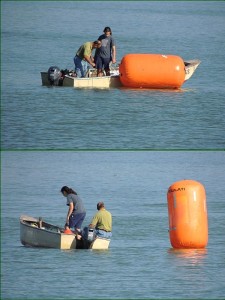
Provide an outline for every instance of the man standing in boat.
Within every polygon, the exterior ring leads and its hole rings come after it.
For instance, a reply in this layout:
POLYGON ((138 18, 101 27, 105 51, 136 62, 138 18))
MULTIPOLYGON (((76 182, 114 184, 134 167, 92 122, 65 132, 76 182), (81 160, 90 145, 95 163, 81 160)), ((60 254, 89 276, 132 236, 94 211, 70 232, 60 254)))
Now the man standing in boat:
POLYGON ((95 53, 95 60, 97 71, 97 76, 103 76, 103 69, 105 70, 106 76, 110 76, 110 62, 115 63, 116 63, 116 47, 114 37, 112 36, 112 32, 110 27, 105 27, 103 32, 105 33, 99 37, 98 40, 101 41, 101 47, 98 48, 95 53))
POLYGON ((85 43, 81 46, 80 47, 76 53, 75 58, 74 56, 75 71, 77 75, 77 77, 85 77, 86 73, 88 69, 88 62, 93 68, 95 67, 95 63, 93 58, 92 56, 92 52, 93 50, 101 47, 101 42, 99 41, 95 41, 93 42, 87 42, 85 43))

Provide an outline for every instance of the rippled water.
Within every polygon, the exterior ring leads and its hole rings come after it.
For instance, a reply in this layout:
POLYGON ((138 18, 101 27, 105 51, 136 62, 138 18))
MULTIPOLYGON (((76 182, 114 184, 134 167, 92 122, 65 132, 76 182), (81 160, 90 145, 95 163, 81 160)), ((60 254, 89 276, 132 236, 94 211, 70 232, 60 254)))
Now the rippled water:
POLYGON ((225 45, 225 7, 224 2, 151 2, 146 1, 142 2, 104 2, 90 1, 87 8, 86 2, 54 2, 50 1, 40 2, 2 2, 2 85, 2 146, 6 149, 78 149, 82 148, 107 149, 129 148, 136 149, 225 149, 224 131, 225 127, 224 84, 225 71, 222 63, 225 59, 224 49, 225 45), (202 62, 191 79, 185 83, 180 91, 134 90, 130 89, 90 90, 79 90, 72 88, 46 88, 41 85, 40 71, 47 71, 51 65, 57 65, 61 68, 73 68, 73 57, 75 52, 84 41, 96 39, 106 25, 111 25, 117 44, 117 63, 128 53, 158 53, 179 55, 185 60, 199 58, 202 62))
POLYGON ((224 173, 225 157, 224 153, 225 143, 224 133, 225 125, 224 87, 225 9, 224 2, 208 1, 197 2, 187 1, 130 1, 1 1, 1 55, 1 102, 2 106, 1 141, 1 245, 1 299, 92 299, 96 298, 113 299, 176 299, 224 299, 225 291, 224 263, 225 259, 224 217, 224 173), (178 91, 133 89, 115 89, 105 90, 64 88, 60 87, 48 88, 41 85, 40 71, 46 71, 52 65, 57 65, 61 68, 73 68, 73 55, 82 42, 97 39, 105 26, 111 26, 117 43, 117 63, 128 53, 158 53, 178 55, 185 59, 197 58, 202 61, 192 78, 178 91), (65 200, 59 191, 63 184, 75 188, 83 199, 87 210, 87 216, 83 225, 88 224, 99 200, 104 200, 113 217, 113 235, 109 251, 38 249, 28 248, 21 245, 19 235, 19 215, 24 214, 42 217, 51 223, 63 226, 66 212, 65 200), (209 225, 209 242, 207 248, 202 250, 172 250, 168 235, 167 189, 172 183, 183 179, 192 179, 201 182, 206 188, 209 225), (202 149, 205 151, 164 151, 167 149, 202 149), (162 151, 140 151, 152 149, 162 151), (103 151, 113 149, 117 151, 103 151))
POLYGON ((224 220, 224 193, 224 174, 225 152, 141 151, 72 151, 38 152, 34 151, 22 152, 2 152, 2 155, 2 230, 2 299, 73 299, 118 298, 127 299, 131 298, 188 299, 223 299, 225 292, 224 261, 225 257, 224 220), (104 200, 107 208, 113 213, 113 236, 108 251, 75 250, 65 251, 54 249, 35 249, 22 246, 19 237, 19 215, 26 214, 42 218, 63 227, 66 211, 65 199, 58 190, 65 184, 76 189, 84 201, 87 211, 87 216, 83 225, 88 224, 96 209, 96 203, 100 200, 104 200), (206 249, 198 250, 172 250, 168 234, 167 189, 172 183, 183 179, 192 179, 201 182, 206 189, 209 226, 209 242, 206 249))

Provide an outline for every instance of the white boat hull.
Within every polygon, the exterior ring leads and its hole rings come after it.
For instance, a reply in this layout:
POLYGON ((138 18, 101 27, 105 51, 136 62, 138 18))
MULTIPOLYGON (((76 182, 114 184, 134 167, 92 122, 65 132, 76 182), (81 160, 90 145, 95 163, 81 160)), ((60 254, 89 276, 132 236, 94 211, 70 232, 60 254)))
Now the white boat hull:
POLYGON ((43 222, 41 227, 39 226, 39 222, 37 219, 27 216, 20 216, 20 237, 21 243, 25 246, 37 247, 48 248, 53 248, 66 250, 71 249, 87 249, 104 250, 108 249, 110 241, 109 239, 105 239, 97 237, 92 243, 88 243, 78 240, 77 239, 75 234, 67 234, 63 233, 59 227, 43 222))
MULTIPOLYGON (((120 81, 119 75, 115 76, 92 77, 79 78, 70 76, 66 74, 62 82, 62 86, 68 87, 81 88, 117 88, 122 86, 121 82, 120 81)), ((48 73, 46 72, 41 72, 42 84, 44 86, 51 86, 49 81, 48 78, 48 73)))
POLYGON ((196 59, 192 60, 188 60, 184 62, 185 64, 185 81, 186 81, 191 78, 191 77, 201 62, 200 60, 196 59))
POLYGON ((98 250, 105 250, 109 248, 110 241, 109 239, 101 238, 100 239, 99 237, 95 239, 91 244, 89 248, 89 249, 98 250))
POLYGON ((30 222, 30 224, 25 221, 20 219, 20 235, 21 243, 26 246, 41 247, 49 248, 68 249, 75 249, 76 247, 76 235, 74 234, 65 234, 60 232, 60 230, 54 230, 46 229, 44 226, 41 228, 38 227, 38 221, 34 223, 35 222, 30 222))
POLYGON ((80 78, 76 78, 70 77, 66 75, 63 81, 63 86, 65 86, 77 88, 113 88, 120 87, 122 86, 120 81, 119 76, 106 76, 100 77, 80 78))

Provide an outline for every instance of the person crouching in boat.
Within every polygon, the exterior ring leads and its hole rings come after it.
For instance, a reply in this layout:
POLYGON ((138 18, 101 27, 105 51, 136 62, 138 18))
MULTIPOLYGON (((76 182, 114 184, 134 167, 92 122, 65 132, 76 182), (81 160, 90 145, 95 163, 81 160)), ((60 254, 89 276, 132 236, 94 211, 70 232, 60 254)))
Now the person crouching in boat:
POLYGON ((106 210, 104 203, 105 202, 98 202, 97 205, 97 212, 92 219, 91 223, 89 224, 89 228, 94 228, 95 230, 95 235, 98 237, 109 238, 107 239, 111 238, 112 234, 112 216, 110 212, 106 210))
POLYGON ((67 203, 65 204, 69 206, 67 215, 66 219, 65 230, 68 226, 70 228, 68 229, 73 229, 76 234, 80 235, 81 233, 81 226, 84 220, 86 215, 86 211, 82 200, 78 195, 73 189, 66 186, 61 187, 61 194, 62 192, 63 196, 67 198, 67 203))
POLYGON ((87 73, 88 67, 87 63, 89 63, 94 69, 95 65, 94 60, 92 56, 92 51, 97 48, 101 47, 101 42, 99 41, 96 41, 92 42, 87 42, 80 46, 80 47, 76 53, 75 57, 74 58, 75 70, 77 77, 85 77, 86 73, 87 73))

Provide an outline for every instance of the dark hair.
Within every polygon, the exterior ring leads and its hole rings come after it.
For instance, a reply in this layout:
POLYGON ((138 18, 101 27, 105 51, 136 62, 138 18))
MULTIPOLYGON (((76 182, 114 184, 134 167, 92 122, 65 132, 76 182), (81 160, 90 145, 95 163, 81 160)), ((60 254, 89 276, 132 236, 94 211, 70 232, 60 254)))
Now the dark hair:
POLYGON ((61 189, 61 193, 66 192, 68 194, 73 194, 77 195, 77 194, 73 189, 66 186, 63 186, 61 189))
POLYGON ((98 45, 99 44, 99 40, 97 40, 93 42, 96 46, 96 43, 98 45))
POLYGON ((98 202, 97 205, 97 210, 100 210, 103 206, 104 208, 104 202, 98 202))
POLYGON ((111 28, 107 26, 107 27, 104 28, 103 32, 105 32, 109 31, 112 36, 112 33, 111 28))

